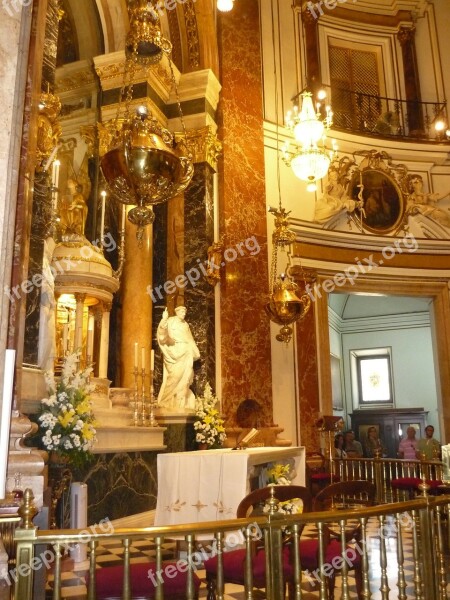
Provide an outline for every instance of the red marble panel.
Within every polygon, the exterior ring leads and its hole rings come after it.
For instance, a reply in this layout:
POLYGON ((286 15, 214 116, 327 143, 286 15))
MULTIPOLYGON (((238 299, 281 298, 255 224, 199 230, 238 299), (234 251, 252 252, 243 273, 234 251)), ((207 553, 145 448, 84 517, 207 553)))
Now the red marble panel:
POLYGON ((300 374, 298 384, 298 388, 300 424, 300 443, 305 446, 307 451, 317 451, 320 446, 320 435, 315 425, 319 416, 320 406, 318 374, 314 306, 313 304, 304 319, 297 323, 296 331, 297 341, 297 372, 300 374))
MULTIPOLYGON (((221 233, 224 237, 224 248, 235 248, 237 244, 253 238, 261 250, 253 255, 242 245, 243 255, 227 262, 221 288, 221 343, 223 411, 228 425, 234 424, 237 405, 246 398, 253 398, 262 404, 261 424, 272 425, 272 394, 270 352, 270 331, 268 318, 264 315, 264 305, 267 301, 268 279, 263 127, 261 65, 258 4, 255 0, 239 0, 230 13, 219 15, 219 44, 222 91, 219 115, 220 132, 224 147, 220 168, 221 184, 220 211, 221 233)), ((234 254, 230 252, 225 258, 234 254)))

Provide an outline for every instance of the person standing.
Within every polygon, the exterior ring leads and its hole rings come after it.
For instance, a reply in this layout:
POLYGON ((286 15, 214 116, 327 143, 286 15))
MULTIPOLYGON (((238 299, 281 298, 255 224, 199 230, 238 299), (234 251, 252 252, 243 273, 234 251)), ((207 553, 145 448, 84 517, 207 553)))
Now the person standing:
POLYGON ((367 438, 364 444, 364 449, 365 457, 370 458, 381 457, 385 454, 385 450, 379 437, 377 427, 371 425, 367 430, 367 438))
POLYGON ((189 325, 185 320, 187 309, 183 306, 178 306, 175 310, 175 316, 169 317, 167 308, 165 309, 157 330, 157 341, 163 355, 163 381, 158 396, 158 406, 166 408, 195 410, 195 396, 190 387, 194 378, 193 363, 200 358, 200 353, 192 335, 189 325))
POLYGON ((348 458, 363 458, 363 451, 361 443, 355 439, 355 435, 353 430, 347 430, 344 435, 344 449, 346 453, 348 458))
POLYGON ((417 458, 424 460, 431 460, 440 458, 441 446, 439 441, 433 437, 434 435, 434 428, 432 425, 428 425, 425 429, 425 438, 419 439, 417 446, 417 458))
POLYGON ((400 459, 414 460, 418 457, 416 456, 418 443, 416 439, 416 432, 415 427, 409 426, 406 431, 407 437, 401 440, 399 446, 398 451, 398 455, 400 459))

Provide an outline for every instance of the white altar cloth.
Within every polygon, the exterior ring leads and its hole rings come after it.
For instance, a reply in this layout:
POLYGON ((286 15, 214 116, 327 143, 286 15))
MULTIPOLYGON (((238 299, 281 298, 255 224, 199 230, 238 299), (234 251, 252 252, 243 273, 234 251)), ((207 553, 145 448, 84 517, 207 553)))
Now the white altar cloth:
POLYGON ((253 466, 290 458, 294 458, 296 474, 293 484, 304 485, 304 447, 258 447, 244 450, 223 449, 163 454, 159 454, 157 459, 158 481, 157 505, 154 524, 158 526, 211 521, 217 521, 235 518, 238 504, 250 491, 249 477, 253 466))

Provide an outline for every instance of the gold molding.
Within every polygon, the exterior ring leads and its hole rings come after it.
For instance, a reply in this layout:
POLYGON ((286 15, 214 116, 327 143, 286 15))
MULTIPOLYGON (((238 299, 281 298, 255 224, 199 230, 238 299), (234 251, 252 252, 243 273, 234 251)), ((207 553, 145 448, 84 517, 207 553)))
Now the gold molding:
POLYGON ((187 44, 189 65, 192 68, 200 68, 200 48, 198 26, 193 0, 188 0, 183 6, 187 44))
MULTIPOLYGON (((189 152, 192 154, 192 159, 194 163, 208 163, 212 169, 217 170, 217 160, 222 151, 222 144, 210 126, 206 126, 196 130, 191 130, 187 132, 187 144, 189 152)), ((179 141, 184 139, 181 133, 176 135, 176 140, 179 141)))
POLYGON ((47 93, 41 93, 39 100, 39 111, 37 119, 38 123, 37 128, 36 167, 39 169, 44 161, 48 159, 54 149, 58 144, 62 131, 59 119, 61 108, 61 103, 58 96, 49 92, 47 93))
POLYGON ((80 88, 89 85, 95 85, 95 79, 94 72, 88 67, 75 73, 62 78, 57 80, 56 85, 57 90, 60 94, 80 88))

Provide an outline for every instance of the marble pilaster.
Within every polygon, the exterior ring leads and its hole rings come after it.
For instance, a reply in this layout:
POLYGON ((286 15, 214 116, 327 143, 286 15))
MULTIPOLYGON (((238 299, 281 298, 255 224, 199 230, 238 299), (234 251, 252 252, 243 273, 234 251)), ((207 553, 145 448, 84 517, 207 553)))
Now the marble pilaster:
POLYGON ((315 307, 312 302, 311 308, 302 320, 295 325, 295 332, 297 344, 297 373, 302 374, 298 378, 298 393, 299 403, 298 412, 301 416, 300 423, 300 439, 302 445, 312 450, 320 448, 320 435, 315 425, 321 410, 319 391, 317 356, 317 347, 315 325, 315 307))
POLYGON ((221 56, 222 94, 219 116, 219 125, 223 142, 223 160, 218 164, 221 181, 220 214, 220 234, 224 236, 225 250, 253 238, 260 250, 251 256, 247 251, 226 263, 220 289, 221 322, 222 392, 222 404, 227 426, 236 425, 236 409, 243 400, 250 398, 259 402, 262 407, 260 418, 262 425, 271 426, 273 418, 269 321, 263 310, 268 298, 268 272, 263 129, 260 30, 258 3, 248 0, 239 0, 231 12, 219 16, 219 43, 221 56))
POLYGON ((185 290, 185 303, 188 310, 188 317, 193 335, 200 352, 201 359, 194 364, 195 387, 194 391, 198 396, 202 393, 207 380, 215 391, 215 342, 214 289, 207 281, 201 269, 206 267, 208 247, 214 238, 213 223, 214 223, 213 212, 214 205, 213 198, 213 169, 206 163, 200 163, 195 165, 193 180, 185 193, 185 206, 184 215, 185 227, 184 248, 186 273, 192 272, 198 279, 194 285, 188 285, 185 290))

